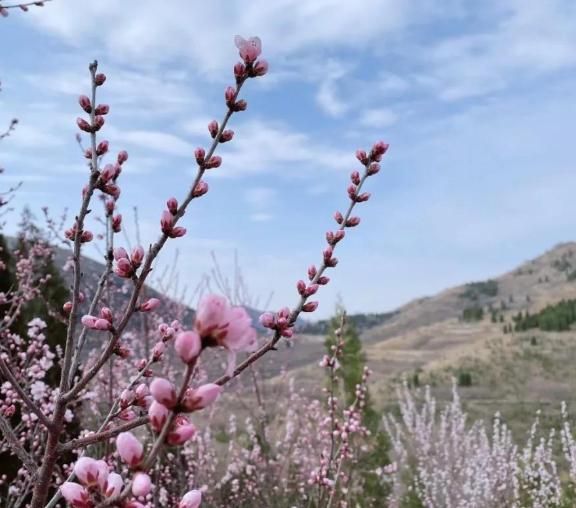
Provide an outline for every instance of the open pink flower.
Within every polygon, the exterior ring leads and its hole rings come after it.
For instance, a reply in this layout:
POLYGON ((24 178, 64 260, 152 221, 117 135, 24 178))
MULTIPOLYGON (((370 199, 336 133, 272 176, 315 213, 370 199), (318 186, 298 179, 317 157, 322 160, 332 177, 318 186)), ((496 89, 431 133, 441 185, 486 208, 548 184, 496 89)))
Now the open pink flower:
POLYGON ((204 339, 212 339, 217 342, 225 336, 230 319, 230 307, 226 298, 222 296, 211 294, 203 297, 200 301, 198 305, 195 322, 195 327, 199 335, 204 339))
POLYGON ((247 64, 252 63, 256 60, 261 53, 261 41, 259 37, 251 37, 247 40, 242 37, 238 35, 235 38, 235 44, 239 51, 239 55, 247 64))

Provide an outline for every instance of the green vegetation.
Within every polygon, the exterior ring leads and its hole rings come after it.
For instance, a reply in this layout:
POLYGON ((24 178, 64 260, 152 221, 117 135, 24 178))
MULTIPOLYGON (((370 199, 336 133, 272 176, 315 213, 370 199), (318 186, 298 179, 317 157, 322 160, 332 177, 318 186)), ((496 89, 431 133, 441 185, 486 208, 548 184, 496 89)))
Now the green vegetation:
MULTIPOLYGON (((347 322, 349 326, 353 326, 359 333, 384 323, 396 315, 399 312, 395 311, 393 312, 384 313, 352 314, 347 316, 347 322)), ((303 333, 315 335, 325 335, 329 333, 331 328, 332 322, 331 320, 321 320, 313 323, 306 323, 300 326, 299 331, 303 333)))
POLYGON ((498 295, 498 282, 494 280, 487 280, 487 281, 467 283, 465 287, 465 291, 459 297, 475 301, 479 299, 482 296, 490 297, 494 297, 498 295))
POLYGON ((478 306, 469 307, 464 309, 462 313, 462 320, 465 322, 481 321, 484 316, 484 311, 482 307, 478 306))
POLYGON ((572 324, 576 322, 576 299, 563 300, 555 304, 549 305, 536 314, 531 314, 527 312, 524 314, 520 313, 514 317, 515 325, 515 331, 525 331, 531 329, 537 328, 544 331, 566 331, 570 330, 572 324))

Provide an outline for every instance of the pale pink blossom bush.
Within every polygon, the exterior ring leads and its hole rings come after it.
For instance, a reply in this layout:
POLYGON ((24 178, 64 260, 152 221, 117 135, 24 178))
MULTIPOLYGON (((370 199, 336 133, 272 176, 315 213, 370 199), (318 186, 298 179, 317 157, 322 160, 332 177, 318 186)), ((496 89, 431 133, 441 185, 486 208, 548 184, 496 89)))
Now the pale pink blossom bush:
MULTIPOLYGON (((71 291, 58 316, 68 325, 57 352, 46 351, 42 336, 51 332, 32 320, 27 340, 10 334, 11 319, 28 300, 42 295, 43 279, 37 277, 33 259, 42 255, 43 242, 33 242, 29 255, 19 260, 16 287, 1 298, 8 310, 0 327, 3 342, 12 341, 13 347, 0 353, 2 445, 22 462, 18 483, 10 493, 13 506, 55 507, 62 496, 69 506, 80 508, 106 507, 135 508, 156 505, 158 499, 186 508, 198 506, 210 492, 201 493, 198 481, 181 481, 164 495, 162 482, 170 482, 160 471, 167 453, 178 463, 190 456, 183 444, 196 445, 203 430, 194 423, 191 414, 208 408, 219 398, 224 386, 268 352, 275 350, 280 339, 294 336, 294 325, 301 312, 314 312, 319 303, 308 299, 330 280, 324 273, 338 264, 334 253, 346 230, 360 224, 360 218, 351 214, 356 206, 371 197, 362 188, 367 178, 381 170, 379 164, 389 145, 376 142, 368 153, 359 149, 356 154, 362 170, 351 173, 346 212, 335 212, 336 231, 328 231, 320 265, 308 268, 308 282, 297 281, 298 303, 293 307, 262 315, 260 322, 271 334, 259 344, 258 335, 246 310, 217 295, 205 295, 199 302, 193 322, 184 327, 175 315, 169 324, 160 319, 161 299, 145 295, 145 284, 164 245, 187 234, 182 220, 192 200, 205 196, 210 191, 204 177, 224 163, 215 152, 221 143, 231 142, 236 135, 227 126, 233 115, 247 110, 247 102, 239 97, 242 88, 250 79, 266 75, 269 64, 260 57, 262 49, 260 38, 235 38, 241 60, 233 68, 235 84, 224 91, 225 112, 222 122, 209 122, 210 146, 194 150, 197 172, 183 198, 168 197, 165 210, 159 212, 159 240, 146 248, 138 246, 130 252, 115 243, 124 223, 118 209, 122 193, 124 164, 129 164, 129 156, 123 149, 113 156, 109 142, 98 137, 105 130, 110 106, 98 102, 98 90, 108 82, 95 61, 89 67, 91 83, 90 95, 81 95, 77 101, 83 113, 75 123, 88 138, 88 147, 83 149, 90 177, 81 192, 81 206, 63 235, 73 248, 70 257, 71 291), (82 246, 103 238, 106 266, 95 286, 89 289, 82 277, 82 246), (200 381, 200 366, 204 352, 211 347, 227 351, 227 369, 218 379, 200 381), (94 198, 99 197, 103 205, 105 232, 96 235, 89 221, 94 198), (58 360, 59 386, 48 387, 43 380, 50 362, 58 360), (68 423, 78 415, 84 428, 69 435, 68 423), (18 410, 22 421, 13 429, 9 418, 18 410), (141 337, 133 324, 140 317, 145 333, 141 337), (123 302, 114 296, 119 286, 125 294, 123 302), (246 357, 238 364, 238 354, 246 357)), ((321 453, 300 472, 300 482, 318 487, 319 501, 333 507, 345 490, 349 477, 346 464, 353 463, 350 444, 353 435, 366 433, 359 416, 364 391, 360 385, 356 404, 337 414, 333 406, 328 418, 316 422, 320 443, 309 453, 321 453)), ((17 5, 0 5, 1 15, 17 5)), ((227 486, 226 474, 214 488, 227 486)), ((27 4, 17 4, 25 11, 27 4)))
POLYGON ((457 508, 478 508, 523 507, 544 508, 573 506, 574 468, 574 441, 565 408, 563 408, 564 424, 561 433, 564 454, 557 453, 560 444, 554 428, 545 436, 540 436, 537 414, 525 445, 520 447, 514 442, 510 430, 496 413, 491 428, 483 421, 467 422, 467 414, 463 411, 457 391, 453 386, 453 398, 441 411, 428 386, 420 399, 404 384, 398 391, 401 419, 388 414, 384 420, 392 445, 392 466, 383 473, 383 480, 391 483, 393 490, 388 506, 405 506, 406 499, 418 500, 414 506, 457 508), (562 478, 561 471, 566 469, 567 464, 570 472, 569 481, 562 478))

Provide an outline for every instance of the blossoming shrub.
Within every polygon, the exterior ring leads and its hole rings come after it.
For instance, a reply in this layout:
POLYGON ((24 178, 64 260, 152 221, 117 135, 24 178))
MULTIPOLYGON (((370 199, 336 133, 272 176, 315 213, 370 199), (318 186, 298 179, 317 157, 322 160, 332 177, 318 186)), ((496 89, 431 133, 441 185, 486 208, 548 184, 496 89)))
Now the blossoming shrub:
MULTIPOLYGON (((298 304, 261 315, 260 322, 269 334, 260 340, 247 311, 218 295, 205 295, 198 304, 193 323, 185 327, 177 317, 160 319, 161 298, 146 296, 145 284, 164 245, 185 235, 184 218, 192 201, 208 194, 207 174, 222 165, 222 158, 215 153, 220 144, 232 141, 236 133, 227 127, 233 116, 247 109, 247 102, 239 96, 243 86, 252 79, 266 75, 269 64, 261 58, 261 43, 258 37, 235 37, 241 61, 234 65, 234 84, 224 91, 225 114, 221 122, 208 123, 209 146, 195 149, 196 174, 182 198, 169 197, 159 219, 159 239, 149 247, 137 246, 130 251, 115 243, 124 225, 119 210, 123 170, 130 157, 124 149, 112 156, 109 142, 98 138, 105 127, 110 105, 97 102, 99 89, 106 85, 107 76, 99 71, 97 62, 90 64, 90 92, 77 100, 84 114, 75 122, 88 141, 83 153, 89 168, 78 211, 63 235, 70 244, 71 290, 58 315, 67 326, 58 338, 61 348, 51 352, 46 347, 56 330, 44 328, 39 321, 31 321, 28 336, 15 339, 11 328, 30 294, 42 294, 42 281, 35 277, 34 265, 23 263, 19 283, 4 295, 4 313, 0 330, 3 348, 0 352, 2 446, 8 448, 21 465, 17 481, 8 494, 7 506, 53 507, 64 501, 75 508, 106 507, 136 508, 166 503, 183 508, 194 508, 213 494, 201 491, 198 479, 179 474, 179 482, 172 482, 160 470, 168 462, 185 465, 189 453, 181 447, 203 432, 193 421, 191 416, 213 404, 227 384, 266 354, 275 350, 279 340, 292 338, 299 313, 315 311, 319 303, 309 299, 329 282, 328 271, 339 263, 334 252, 348 230, 359 225, 361 219, 353 214, 356 205, 371 198, 363 189, 366 179, 380 171, 380 162, 389 145, 376 142, 369 151, 357 150, 359 169, 351 172, 347 208, 334 214, 337 227, 327 233, 320 264, 309 266, 305 279, 297 281, 298 304), (94 288, 87 287, 83 275, 82 247, 103 238, 106 266, 94 288), (41 401, 37 383, 27 378, 40 363, 57 360, 60 377, 41 401), (228 364, 220 376, 208 381, 202 378, 204 354, 209 349, 225 350, 228 364), (96 196, 102 200, 105 230, 96 235, 88 225, 96 196), (118 279, 129 289, 124 299, 113 298, 118 279), (67 423, 80 416, 83 429, 69 435, 67 423), (33 422, 25 429, 13 428, 11 418, 17 411, 21 422, 33 422), (144 331, 140 336, 134 323, 148 314, 154 318, 142 320, 144 331)), ((319 459, 289 478, 316 486, 318 507, 346 503, 353 454, 350 442, 353 436, 367 434, 361 418, 366 378, 362 379, 355 402, 338 416, 332 409, 328 421, 320 421, 319 459)), ((224 505, 240 501, 225 475, 218 484, 227 495, 224 505)), ((204 459, 197 455, 196 465, 204 459)))

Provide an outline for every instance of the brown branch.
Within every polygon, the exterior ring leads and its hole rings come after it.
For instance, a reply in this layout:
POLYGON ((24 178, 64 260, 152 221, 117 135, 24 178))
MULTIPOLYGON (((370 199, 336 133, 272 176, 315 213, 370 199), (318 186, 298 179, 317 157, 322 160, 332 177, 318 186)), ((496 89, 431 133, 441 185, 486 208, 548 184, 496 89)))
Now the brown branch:
POLYGON ((66 443, 60 445, 58 449, 62 453, 85 447, 91 445, 101 442, 116 436, 121 433, 146 424, 150 421, 148 416, 142 416, 126 423, 105 431, 92 434, 83 438, 74 439, 66 443))
POLYGON ((24 448, 8 422, 0 412, 0 430, 8 444, 9 448, 15 453, 29 472, 32 478, 36 476, 38 467, 37 465, 29 454, 24 448))

